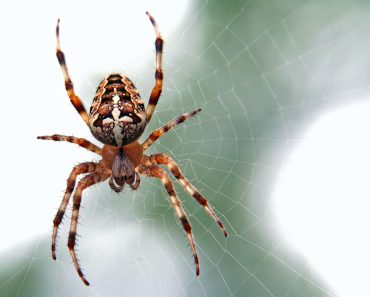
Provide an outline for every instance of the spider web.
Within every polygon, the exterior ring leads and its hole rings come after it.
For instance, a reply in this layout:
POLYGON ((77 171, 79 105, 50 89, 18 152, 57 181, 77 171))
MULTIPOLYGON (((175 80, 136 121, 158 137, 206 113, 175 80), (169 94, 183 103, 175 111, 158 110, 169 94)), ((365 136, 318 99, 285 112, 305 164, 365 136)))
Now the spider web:
MULTIPOLYGON (((157 180, 142 178, 140 190, 134 192, 126 190, 118 196, 112 192, 106 182, 85 192, 79 228, 78 254, 91 287, 85 288, 77 276, 65 246, 68 230, 68 217, 61 229, 57 253, 57 263, 50 259, 50 233, 44 233, 1 253, 0 296, 199 296, 335 296, 335 291, 298 251, 292 249, 281 234, 274 214, 272 198, 276 178, 292 150, 304 140, 304 131, 322 113, 369 91, 368 56, 370 40, 369 4, 363 1, 251 0, 229 1, 213 1, 199 0, 191 3, 183 20, 174 33, 166 37, 164 64, 165 74, 164 92, 146 134, 180 114, 202 106, 203 111, 196 117, 164 136, 149 152, 167 152, 177 161, 186 176, 210 202, 229 232, 229 238, 225 238, 201 207, 176 184, 176 189, 192 225, 201 265, 201 275, 197 279, 190 248, 161 184, 157 180)), ((130 75, 144 98, 148 98, 153 82, 153 54, 140 73, 130 75)), ((89 86, 96 85, 102 73, 93 78, 70 67, 82 98, 91 98, 94 91, 89 86), (78 83, 78 75, 85 77, 78 83)), ((53 162, 57 154, 78 150, 72 159, 76 162, 97 158, 67 145, 57 152, 56 144, 47 147, 48 161, 53 162)), ((73 163, 62 160, 45 168, 61 186, 73 163)), ((75 131, 81 121, 69 120, 61 124, 61 133, 86 137, 86 130, 75 131)), ((59 202, 60 194, 49 209, 51 218, 59 202)), ((40 187, 44 178, 40 176, 28 189, 40 187)), ((31 137, 44 131, 39 126, 31 137)), ((50 133, 57 132, 57 128, 50 124, 50 133)), ((37 205, 29 209, 38 215, 37 205)), ((36 191, 31 194, 35 203, 37 195, 36 191)), ((70 57, 70 65, 77 63, 70 57)))

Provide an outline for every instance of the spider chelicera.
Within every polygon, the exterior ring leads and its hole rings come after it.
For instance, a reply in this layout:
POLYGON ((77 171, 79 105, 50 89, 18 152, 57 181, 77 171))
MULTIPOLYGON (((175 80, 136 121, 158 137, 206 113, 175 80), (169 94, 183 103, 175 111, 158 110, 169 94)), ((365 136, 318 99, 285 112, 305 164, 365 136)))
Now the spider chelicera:
POLYGON ((78 145, 103 157, 99 162, 86 162, 78 164, 73 168, 67 181, 67 187, 62 201, 53 222, 52 243, 51 249, 53 259, 56 259, 55 251, 58 228, 61 223, 71 196, 74 190, 72 215, 68 241, 68 247, 75 267, 84 284, 90 285, 82 272, 74 249, 75 245, 78 219, 83 190, 95 184, 109 179, 109 185, 115 192, 121 192, 125 183, 135 190, 139 188, 141 175, 160 179, 168 194, 176 214, 181 222, 192 250, 196 267, 196 275, 199 275, 199 262, 191 226, 167 172, 160 165, 164 165, 196 201, 203 206, 205 210, 218 225, 226 238, 227 232, 223 224, 213 211, 209 203, 183 175, 178 166, 170 156, 162 153, 145 156, 144 152, 157 140, 164 134, 198 113, 202 109, 197 109, 189 113, 182 114, 151 133, 142 144, 138 140, 152 116, 162 91, 163 74, 162 67, 163 40, 155 20, 149 12, 146 12, 154 28, 156 36, 155 44, 156 58, 155 84, 151 93, 147 109, 134 85, 128 77, 120 74, 111 74, 100 83, 93 101, 88 115, 79 97, 75 94, 72 81, 69 75, 64 54, 61 49, 59 35, 59 18, 56 27, 57 50, 56 54, 64 76, 66 90, 71 102, 91 131, 94 137, 104 144, 102 149, 85 139, 55 134, 51 136, 39 136, 38 139, 70 142, 78 145), (78 183, 75 188, 77 175, 85 174, 78 183))

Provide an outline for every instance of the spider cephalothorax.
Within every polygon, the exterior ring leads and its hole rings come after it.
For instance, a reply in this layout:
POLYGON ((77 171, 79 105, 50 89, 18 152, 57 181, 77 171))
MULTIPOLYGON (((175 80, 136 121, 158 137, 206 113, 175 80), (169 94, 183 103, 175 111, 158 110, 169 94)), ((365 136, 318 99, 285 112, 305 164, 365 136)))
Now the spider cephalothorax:
POLYGON ((68 240, 68 247, 75 267, 84 284, 89 285, 80 267, 75 251, 75 243, 77 231, 77 226, 83 190, 93 185, 108 179, 110 187, 117 192, 121 192, 125 184, 136 190, 140 184, 140 175, 160 179, 168 194, 171 203, 185 231, 192 250, 196 269, 196 276, 200 272, 198 256, 192 233, 192 229, 185 212, 177 195, 168 174, 161 166, 165 166, 180 183, 184 188, 204 209, 218 225, 226 237, 227 235, 224 226, 213 211, 208 202, 198 191, 183 175, 179 167, 169 155, 161 153, 149 155, 143 154, 153 143, 165 133, 198 113, 200 109, 183 114, 152 132, 144 142, 139 143, 138 139, 144 131, 146 125, 150 120, 161 94, 163 77, 162 62, 163 40, 153 17, 147 12, 156 34, 155 46, 156 50, 156 60, 155 83, 150 96, 147 109, 145 109, 144 104, 132 82, 126 76, 119 74, 111 74, 100 83, 93 101, 88 115, 79 97, 75 94, 72 81, 68 72, 64 54, 61 49, 59 39, 59 19, 56 27, 57 45, 56 54, 63 73, 67 93, 73 105, 90 129, 95 138, 104 143, 103 149, 84 139, 56 134, 51 136, 39 136, 38 139, 72 142, 101 156, 101 161, 80 163, 74 167, 67 181, 67 187, 62 201, 53 222, 52 245, 52 258, 56 259, 55 249, 58 230, 73 192, 73 206, 71 222, 68 240), (77 175, 86 174, 80 180, 76 186, 77 175))

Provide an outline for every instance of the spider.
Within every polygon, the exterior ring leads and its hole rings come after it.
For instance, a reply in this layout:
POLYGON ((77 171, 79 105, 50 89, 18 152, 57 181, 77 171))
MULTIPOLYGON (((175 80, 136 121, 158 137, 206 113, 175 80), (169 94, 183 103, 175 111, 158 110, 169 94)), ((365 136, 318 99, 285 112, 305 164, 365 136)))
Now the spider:
POLYGON ((165 166, 193 198, 201 205, 208 214, 218 225, 226 238, 227 232, 223 224, 216 215, 208 202, 199 192, 183 175, 179 167, 169 155, 162 153, 149 155, 143 154, 151 145, 167 132, 200 112, 200 108, 181 115, 159 128, 153 131, 144 142, 139 143, 138 139, 144 131, 152 116, 162 91, 163 73, 162 67, 163 41, 157 23, 150 13, 146 12, 153 26, 156 36, 155 44, 156 58, 155 83, 150 96, 148 105, 146 109, 139 93, 130 79, 126 76, 114 73, 103 79, 99 85, 88 115, 80 98, 75 94, 73 84, 68 71, 65 56, 60 46, 59 29, 60 18, 58 19, 56 29, 56 55, 64 77, 66 91, 72 104, 89 128, 94 137, 104 144, 103 148, 97 147, 86 139, 56 134, 49 136, 40 136, 36 137, 43 140, 64 141, 76 144, 101 156, 100 162, 86 162, 76 165, 72 170, 67 181, 67 185, 63 199, 53 221, 52 243, 51 244, 52 258, 56 260, 55 248, 58 230, 73 192, 73 204, 72 215, 68 240, 68 248, 78 274, 85 285, 90 285, 82 271, 75 252, 75 245, 79 213, 83 190, 91 186, 109 179, 109 186, 117 193, 121 192, 125 184, 129 185, 132 190, 137 190, 140 184, 140 175, 160 179, 168 194, 172 205, 184 229, 192 251, 196 268, 196 276, 200 273, 199 262, 191 226, 168 174, 160 165, 165 166), (76 177, 85 173, 76 186, 76 177))

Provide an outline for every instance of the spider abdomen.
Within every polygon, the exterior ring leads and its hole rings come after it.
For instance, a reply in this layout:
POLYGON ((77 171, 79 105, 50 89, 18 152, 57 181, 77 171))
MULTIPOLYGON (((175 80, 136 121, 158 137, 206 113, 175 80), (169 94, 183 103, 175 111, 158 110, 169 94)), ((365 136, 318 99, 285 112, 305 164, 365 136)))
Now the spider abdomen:
POLYGON ((95 138, 105 144, 116 146, 123 146, 132 142, 139 138, 145 129, 146 121, 146 117, 144 104, 136 88, 129 78, 120 74, 111 74, 100 83, 90 109, 89 120, 89 126, 91 131, 95 138))

